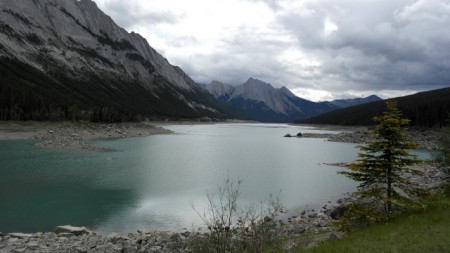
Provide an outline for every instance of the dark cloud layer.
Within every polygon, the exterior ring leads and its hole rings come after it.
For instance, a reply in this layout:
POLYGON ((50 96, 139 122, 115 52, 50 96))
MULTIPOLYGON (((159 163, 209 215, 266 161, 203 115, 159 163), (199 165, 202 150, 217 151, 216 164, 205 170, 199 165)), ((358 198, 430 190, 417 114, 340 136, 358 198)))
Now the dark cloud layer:
POLYGON ((416 89, 421 90, 446 86, 450 85, 450 77, 449 64, 450 48, 447 47, 450 35, 447 31, 450 26, 450 6, 448 1, 398 1, 338 1, 315 1, 305 5, 303 9, 305 15, 299 14, 297 10, 289 11, 279 16, 278 20, 281 25, 297 37, 299 47, 307 51, 313 51, 323 62, 320 70, 323 76, 338 76, 348 83, 354 90, 373 89, 416 89), (328 19, 337 26, 337 30, 328 36, 324 36, 321 28, 322 22, 328 19))
MULTIPOLYGON (((218 80, 233 84, 240 84, 251 76, 259 78, 278 86, 285 85, 292 89, 303 89, 327 91, 338 96, 349 96, 349 92, 382 91, 412 91, 427 90, 450 86, 450 10, 450 0, 383 0, 379 1, 363 0, 359 1, 349 0, 307 0, 303 1, 291 0, 230 0, 234 9, 216 10, 230 12, 224 23, 240 18, 233 10, 248 8, 247 4, 262 5, 271 13, 269 23, 266 16, 261 18, 261 27, 244 23, 233 26, 217 26, 221 35, 211 42, 213 46, 206 47, 202 38, 197 37, 195 28, 186 34, 180 27, 178 36, 171 37, 165 36, 166 42, 161 50, 166 53, 169 60, 180 66, 195 80, 202 83, 218 80)), ((175 13, 171 9, 154 11, 139 11, 146 1, 130 1, 104 0, 103 8, 120 24, 128 28, 138 24, 151 24, 153 28, 160 23, 173 25, 173 29, 184 22, 184 15, 189 15, 189 8, 175 13)), ((248 15, 254 15, 253 10, 249 8, 248 15)), ((209 20, 205 19, 200 22, 208 25, 209 20)), ((201 8, 202 0, 191 0, 199 3, 201 8)), ((214 12, 207 9, 205 13, 214 12)))

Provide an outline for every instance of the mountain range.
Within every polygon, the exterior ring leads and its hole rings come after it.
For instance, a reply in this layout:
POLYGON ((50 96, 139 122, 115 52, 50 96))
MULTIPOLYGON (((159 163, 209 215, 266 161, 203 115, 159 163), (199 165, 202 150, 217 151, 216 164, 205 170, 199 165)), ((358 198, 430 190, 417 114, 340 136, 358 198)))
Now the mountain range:
POLYGON ((60 120, 64 119, 102 121, 120 121, 167 117, 176 118, 197 118, 206 116, 218 118, 232 117, 269 122, 287 122, 320 114, 352 104, 361 103, 366 100, 359 100, 354 102, 316 103, 296 97, 285 87, 274 89, 271 85, 252 78, 237 88, 214 82, 205 89, 193 81, 181 68, 172 65, 146 42, 138 33, 130 33, 120 27, 91 0, 20 0, 2 0, 0 7, 0 120, 60 120))
POLYGON ((303 99, 296 96, 287 87, 275 88, 270 84, 254 78, 250 78, 244 83, 236 87, 216 81, 214 81, 205 88, 220 101, 235 109, 236 112, 240 112, 240 116, 247 119, 265 122, 291 122, 295 120, 308 118, 314 116, 338 109, 365 103, 381 100, 378 96, 370 96, 366 98, 348 99, 344 99, 327 102, 314 102, 303 99))
MULTIPOLYGON (((192 119, 205 117, 216 118, 235 118, 269 122, 286 122, 313 117, 344 108, 369 103, 366 108, 372 106, 372 102, 382 99, 373 95, 365 98, 337 100, 326 102, 314 102, 298 97, 285 87, 275 88, 269 83, 253 78, 238 86, 232 86, 215 81, 205 87, 195 83, 181 68, 172 65, 160 54, 139 34, 127 31, 119 26, 108 16, 99 9, 93 0, 1 0, 0 5, 0 120, 84 120, 108 122, 127 121, 146 119, 192 119)), ((411 115, 417 121, 421 114, 411 115)), ((430 103, 427 108, 435 108, 430 103)), ((361 119, 368 115, 361 115, 361 119)))

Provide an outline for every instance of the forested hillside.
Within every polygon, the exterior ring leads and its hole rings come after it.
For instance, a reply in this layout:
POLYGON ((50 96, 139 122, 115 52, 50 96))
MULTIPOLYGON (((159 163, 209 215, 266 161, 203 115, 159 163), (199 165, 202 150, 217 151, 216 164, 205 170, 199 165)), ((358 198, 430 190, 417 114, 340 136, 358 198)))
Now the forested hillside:
MULTIPOLYGON (((440 127, 448 124, 447 120, 450 112, 450 88, 444 88, 415 94, 403 97, 394 98, 398 103, 398 107, 407 118, 411 120, 410 125, 412 126, 429 127, 440 127)), ((374 123, 372 119, 375 116, 380 114, 384 109, 384 101, 379 101, 343 109, 320 115, 319 116, 297 121, 294 123, 309 124, 321 124, 344 125, 373 125, 374 123)))
MULTIPOLYGON (((80 80, 69 78, 63 73, 45 73, 31 66, 13 59, 0 57, 0 120, 85 120, 107 122, 134 121, 150 116, 155 117, 178 117, 185 118, 200 117, 198 111, 186 107, 183 101, 177 98, 175 91, 184 94, 186 98, 193 95, 197 101, 205 99, 205 103, 214 102, 212 97, 207 94, 194 95, 176 87, 171 87, 174 91, 163 89, 150 94, 143 86, 136 82, 118 77, 112 77, 91 75, 80 80), (212 101, 206 101, 209 97, 212 101)), ((161 77, 153 82, 168 82, 161 77)), ((204 110, 202 115, 209 116, 208 111, 204 110)), ((210 116, 218 116, 211 113, 210 116)))

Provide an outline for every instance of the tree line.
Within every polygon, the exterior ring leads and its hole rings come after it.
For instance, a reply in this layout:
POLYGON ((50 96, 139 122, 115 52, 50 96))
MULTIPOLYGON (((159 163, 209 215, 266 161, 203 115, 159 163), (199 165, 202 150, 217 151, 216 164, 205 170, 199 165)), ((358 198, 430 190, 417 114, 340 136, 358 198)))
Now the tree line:
MULTIPOLYGON (((409 126, 428 127, 442 127, 448 125, 447 117, 450 112, 450 88, 444 88, 415 94, 403 97, 396 98, 398 108, 406 118, 410 119, 409 126)), ((318 116, 303 120, 296 121, 296 123, 309 124, 321 124, 344 125, 374 125, 375 123, 372 118, 382 113, 384 109, 384 101, 379 101, 342 109, 327 113, 318 116)))
MULTIPOLYGON (((67 83, 63 84, 57 80, 27 65, 5 58, 0 61, 0 120, 49 120, 53 121, 66 120, 84 120, 108 122, 135 121, 139 119, 139 114, 128 110, 124 110, 117 106, 111 105, 107 103, 99 103, 94 99, 91 101, 68 89, 67 83)), ((92 92, 92 95, 102 95, 92 90, 87 90, 86 92, 92 92)))
POLYGON ((22 62, 5 57, 0 57, 0 120, 48 120, 52 121, 69 120, 86 120, 96 122, 111 122, 138 121, 148 118, 194 118, 204 116, 210 116, 217 117, 210 111, 201 111, 190 108, 175 94, 183 93, 185 98, 207 104, 212 104, 211 99, 207 97, 202 100, 202 94, 191 94, 169 84, 167 80, 163 77, 155 75, 152 84, 157 89, 150 91, 137 81, 119 76, 99 76, 86 71, 79 77, 80 73, 53 66, 49 66, 47 71, 42 71, 22 62))

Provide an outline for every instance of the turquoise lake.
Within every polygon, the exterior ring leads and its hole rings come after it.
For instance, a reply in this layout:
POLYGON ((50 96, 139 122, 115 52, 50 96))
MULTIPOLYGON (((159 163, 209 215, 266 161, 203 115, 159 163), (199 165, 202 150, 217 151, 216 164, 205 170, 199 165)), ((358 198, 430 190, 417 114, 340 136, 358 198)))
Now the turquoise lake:
POLYGON ((323 139, 283 138, 286 133, 294 134, 301 132, 324 132, 311 128, 279 124, 216 124, 212 125, 164 125, 175 133, 145 137, 89 141, 94 145, 113 148, 114 152, 77 152, 35 147, 35 141, 0 141, 0 232, 20 231, 24 232, 49 231, 58 225, 86 226, 102 233, 117 232, 123 234, 141 229, 177 230, 185 228, 191 230, 193 226, 202 226, 201 221, 192 206, 201 212, 207 207, 207 193, 216 189, 228 177, 242 180, 240 202, 244 204, 266 199, 269 194, 280 194, 281 201, 288 210, 293 211, 299 208, 319 208, 330 200, 335 200, 346 192, 354 190, 356 184, 345 177, 336 173, 344 168, 328 166, 322 163, 349 162, 354 160, 358 151, 353 144, 327 142, 323 139))

